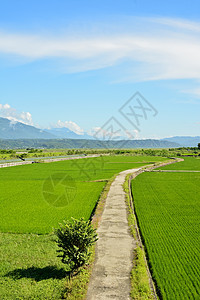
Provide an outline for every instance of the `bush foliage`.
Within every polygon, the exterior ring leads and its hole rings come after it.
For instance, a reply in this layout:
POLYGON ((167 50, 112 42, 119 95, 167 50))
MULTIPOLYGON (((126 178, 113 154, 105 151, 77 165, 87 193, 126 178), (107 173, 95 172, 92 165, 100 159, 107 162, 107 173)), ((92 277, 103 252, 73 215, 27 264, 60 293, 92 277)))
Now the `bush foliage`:
POLYGON ((90 221, 86 221, 82 218, 79 220, 71 218, 71 220, 65 221, 61 224, 59 229, 55 230, 55 233, 58 239, 57 240, 58 247, 61 248, 57 252, 59 253, 58 257, 61 257, 64 264, 67 264, 69 271, 71 275, 81 267, 87 263, 91 254, 91 247, 97 240, 97 236, 96 231, 90 223, 90 221))

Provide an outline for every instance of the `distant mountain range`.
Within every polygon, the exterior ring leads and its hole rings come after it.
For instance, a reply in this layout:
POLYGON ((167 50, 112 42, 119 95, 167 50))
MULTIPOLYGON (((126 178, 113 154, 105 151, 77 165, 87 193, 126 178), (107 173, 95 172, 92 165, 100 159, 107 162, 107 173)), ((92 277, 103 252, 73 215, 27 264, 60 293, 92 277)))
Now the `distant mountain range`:
POLYGON ((162 141, 166 141, 176 143, 182 146, 187 147, 197 147, 198 143, 200 143, 200 136, 193 137, 187 136, 177 136, 173 137, 167 138, 162 139, 162 141))
POLYGON ((72 131, 67 128, 60 128, 44 129, 44 130, 36 128, 36 127, 24 124, 20 122, 11 121, 11 120, 4 118, 0 117, 0 139, 58 139, 92 139, 93 137, 85 133, 83 135, 79 135, 72 131))
POLYGON ((54 148, 79 149, 83 149, 83 148, 87 149, 91 148, 92 149, 105 149, 103 148, 112 149, 120 149, 124 148, 128 149, 139 148, 174 148, 179 146, 178 144, 165 141, 155 140, 147 139, 149 140, 134 140, 108 141, 94 140, 72 139, 15 139, 17 140, 11 139, 0 139, 0 149, 13 149, 36 148, 45 148, 49 149, 54 148))
POLYGON ((45 129, 44 131, 49 133, 49 134, 53 135, 58 138, 67 139, 92 139, 94 138, 86 133, 82 134, 84 135, 79 135, 67 128, 63 127, 64 128, 59 128, 45 129))
POLYGON ((57 137, 52 134, 44 131, 33 126, 27 125, 20 122, 15 122, 8 120, 10 119, 2 118, 0 116, 0 139, 52 139, 57 137))
POLYGON ((42 130, 35 127, 18 122, 11 121, 8 119, 0 117, 0 148, 17 148, 32 147, 55 148, 55 147, 62 148, 123 148, 174 148, 182 146, 189 147, 196 147, 200 141, 200 137, 175 137, 167 138, 159 140, 148 139, 144 140, 138 140, 104 141, 96 140, 91 136, 86 133, 80 135, 72 131, 67 128, 60 128, 46 129, 42 130))

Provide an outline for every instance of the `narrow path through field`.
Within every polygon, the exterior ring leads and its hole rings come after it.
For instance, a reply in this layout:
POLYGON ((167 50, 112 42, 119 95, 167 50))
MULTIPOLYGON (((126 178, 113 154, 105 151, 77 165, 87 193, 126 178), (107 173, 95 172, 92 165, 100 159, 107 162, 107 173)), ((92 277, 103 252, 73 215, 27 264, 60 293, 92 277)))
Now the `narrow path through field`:
POLYGON ((120 172, 110 187, 100 225, 97 231, 99 239, 96 246, 96 259, 95 261, 91 279, 89 285, 87 296, 87 300, 110 299, 130 299, 130 273, 132 268, 133 250, 136 245, 136 242, 131 235, 129 229, 127 218, 127 213, 125 199, 125 193, 123 189, 123 184, 127 174, 136 172, 140 169, 133 169, 120 172))

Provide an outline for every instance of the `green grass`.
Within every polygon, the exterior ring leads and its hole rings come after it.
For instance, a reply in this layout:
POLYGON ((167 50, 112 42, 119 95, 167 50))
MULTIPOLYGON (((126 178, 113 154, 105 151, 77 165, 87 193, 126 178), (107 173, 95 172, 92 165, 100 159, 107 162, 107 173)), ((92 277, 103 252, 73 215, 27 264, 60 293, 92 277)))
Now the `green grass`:
POLYGON ((151 300, 155 299, 153 293, 150 288, 149 282, 149 278, 145 262, 145 255, 144 250, 137 246, 134 250, 133 257, 134 255, 133 262, 133 267, 131 273, 131 283, 132 287, 131 294, 132 299, 137 300, 144 300, 151 299, 151 300))
POLYGON ((200 211, 200 173, 160 173, 152 172, 150 173, 143 173, 137 177, 132 182, 132 189, 137 217, 147 253, 153 277, 156 283, 158 293, 161 299, 199 299, 200 295, 200 271, 199 267, 200 263, 200 255, 199 251, 200 243, 200 221, 199 217, 200 211))
POLYGON ((20 234, 16 234, 0 233, 0 300, 19 299, 61 299, 66 280, 66 273, 60 260, 56 255, 56 244, 50 235, 20 234))
MULTIPOLYGON (((1 213, 0 228, 0 232, 27 233, 35 233, 42 234, 51 232, 53 227, 63 220, 71 217, 78 218, 83 217, 88 220, 105 185, 105 182, 93 182, 94 180, 109 179, 115 174, 123 170, 141 166, 145 164, 144 162, 152 161, 152 157, 134 157, 118 156, 116 157, 91 158, 69 161, 65 161, 50 163, 33 164, 0 169, 0 209, 1 213), (64 186, 60 183, 64 177, 64 186), (54 187, 52 186, 53 181, 54 187)), ((159 158, 153 158, 154 161, 159 158)))
POLYGON ((159 169, 164 170, 192 170, 196 171, 199 170, 200 172, 200 158, 190 157, 184 157, 184 161, 169 165, 168 165, 164 167, 159 168, 159 169))
POLYGON ((126 196, 128 222, 131 232, 134 238, 137 242, 137 244, 133 252, 133 266, 131 272, 131 298, 135 300, 141 300, 154 299, 154 296, 150 286, 149 277, 145 260, 145 254, 144 249, 139 246, 139 241, 137 241, 136 227, 136 217, 131 206, 131 203, 132 199, 130 195, 129 186, 129 181, 130 175, 127 175, 123 186, 126 196))
MULTIPOLYGON (((36 183, 31 182, 26 185, 26 189, 18 191, 16 199, 16 193, 9 193, 9 195, 4 196, 0 204, 1 217, 0 224, 0 232, 33 233, 45 234, 52 231, 52 227, 56 227, 60 222, 71 217, 78 218, 84 217, 85 219, 89 219, 101 192, 106 182, 77 182, 76 185, 77 190, 73 199, 68 205, 61 207, 55 207, 48 203, 43 197, 42 192, 36 183), (33 189, 31 193, 28 190, 33 189)), ((65 199, 63 199, 63 205, 65 205, 65 199)), ((5 183, 3 187, 7 187, 5 183)), ((60 195, 62 191, 58 191, 60 195)))

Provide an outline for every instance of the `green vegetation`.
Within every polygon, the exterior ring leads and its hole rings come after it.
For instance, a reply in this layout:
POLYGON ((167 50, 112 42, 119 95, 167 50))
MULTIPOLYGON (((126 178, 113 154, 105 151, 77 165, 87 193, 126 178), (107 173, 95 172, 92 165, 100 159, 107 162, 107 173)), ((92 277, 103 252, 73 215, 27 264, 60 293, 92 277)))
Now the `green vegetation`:
POLYGON ((131 272, 131 282, 132 286, 131 295, 132 299, 136 300, 140 300, 155 299, 153 294, 150 288, 149 281, 149 277, 147 272, 147 268, 145 262, 145 254, 143 249, 138 246, 134 249, 133 258, 133 268, 131 272))
MULTIPOLYGON (((131 168, 136 168, 149 162, 152 162, 152 157, 125 157, 121 156, 109 157, 90 158, 60 162, 35 164, 0 169, 0 196, 1 200, 0 205, 1 216, 0 223, 0 231, 4 232, 25 233, 38 233, 42 234, 51 232, 52 227, 56 227, 58 223, 73 217, 78 219, 82 217, 88 220, 95 206, 101 192, 105 185, 107 179, 111 178, 115 174, 123 170, 131 168), (103 180, 97 182, 94 180, 103 180)), ((155 157, 153 161, 160 159, 155 157)))
MULTIPOLYGON (((89 219, 94 207, 105 184, 105 182, 76 182, 76 189, 71 189, 70 182, 69 183, 69 192, 67 186, 62 195, 69 193, 74 200, 68 203, 68 197, 64 198, 61 207, 57 207, 51 204, 50 199, 51 194, 47 197, 48 203, 43 196, 43 183, 44 179, 36 179, 30 178, 25 181, 20 178, 12 182, 12 186, 10 186, 11 182, 5 179, 0 181, 1 188, 0 192, 1 196, 0 208, 1 212, 0 229, 3 232, 26 233, 37 233, 42 234, 51 232, 53 227, 55 227, 66 218, 74 217, 79 218, 83 216, 87 219, 89 219)), ((55 195, 58 196, 62 193, 62 185, 60 190, 55 190, 55 195)), ((47 178, 47 184, 49 181, 47 178)))
POLYGON ((168 165, 164 167, 159 168, 159 169, 164 170, 185 170, 200 171, 200 158, 188 157, 184 157, 184 161, 177 163, 169 165, 168 165))
POLYGON ((136 226, 136 222, 135 215, 131 206, 131 202, 132 200, 130 194, 129 185, 130 175, 127 175, 126 178, 124 185, 124 190, 126 194, 126 201, 128 209, 128 221, 131 232, 134 238, 137 242, 136 248, 134 249, 133 256, 133 267, 131 273, 131 298, 137 300, 141 300, 154 299, 154 297, 150 287, 149 281, 149 277, 145 260, 145 253, 143 248, 142 245, 139 245, 139 241, 137 239, 136 226))
POLYGON ((71 220, 65 221, 61 224, 60 223, 60 228, 56 229, 55 233, 57 237, 57 244, 60 249, 56 251, 60 254, 57 256, 62 258, 62 262, 67 265, 66 267, 69 272, 70 278, 74 275, 74 273, 78 271, 78 269, 88 263, 90 257, 92 253, 91 248, 97 240, 97 236, 96 231, 91 224, 90 221, 85 221, 82 217, 79 221, 71 217, 71 220))
POLYGON ((10 150, 0 149, 0 154, 12 154, 17 153, 13 150, 10 150))
POLYGON ((56 244, 51 235, 20 234, 16 234, 0 233, 0 299, 4 300, 21 299, 62 299, 62 294, 66 280, 66 272, 59 258, 56 257, 56 244))
MULTIPOLYGON (((0 150, 0 161, 10 160, 14 161, 16 160, 20 161, 19 156, 22 156, 28 160, 34 159, 41 160, 53 157, 53 158, 60 157, 64 157, 74 155, 83 155, 83 156, 91 154, 105 154, 114 155, 149 156, 177 157, 181 157, 193 156, 197 157, 200 156, 200 151, 197 147, 185 148, 187 147, 165 149, 159 148, 161 149, 115 149, 111 148, 107 149, 102 148, 87 148, 84 146, 83 148, 75 149, 72 148, 68 149, 58 149, 54 148, 48 149, 43 147, 37 148, 29 148, 14 150, 3 150, 5 149, 0 150)), ((0 140, 0 146, 3 146, 0 140)))
POLYGON ((35 159, 43 160, 44 159, 62 157, 81 155, 99 154, 120 155, 126 155, 141 156, 145 155, 156 156, 171 156, 171 153, 164 149, 157 150, 153 149, 143 149, 139 150, 127 149, 89 149, 83 148, 85 149, 39 149, 28 148, 24 149, 18 149, 17 151, 13 150, 0 150, 0 159, 2 162, 6 160, 19 161, 20 161, 19 156, 26 158, 26 160, 35 159))
MULTIPOLYGON (((200 197, 200 173, 156 172, 145 172, 135 178, 132 182, 132 191, 134 199, 134 204, 139 225, 146 249, 147 255, 153 278, 157 287, 157 292, 161 299, 198 299, 200 292, 200 269, 199 271, 200 259, 199 251, 200 243, 200 221, 199 217, 200 197)), ((176 169, 181 163, 168 166, 176 169)))

